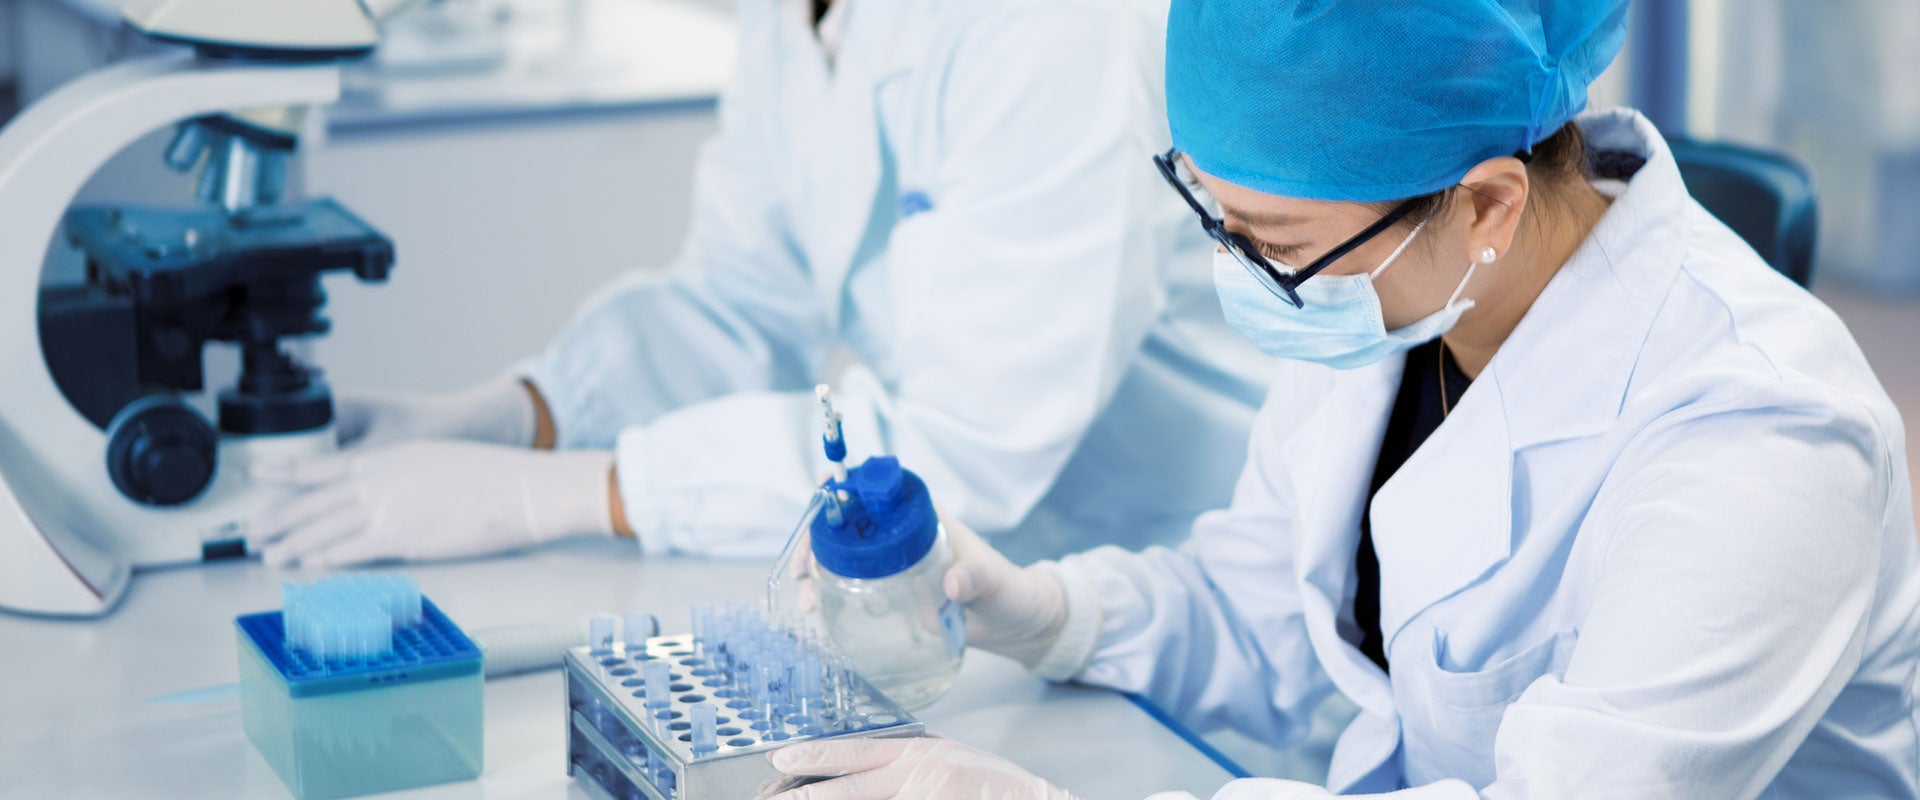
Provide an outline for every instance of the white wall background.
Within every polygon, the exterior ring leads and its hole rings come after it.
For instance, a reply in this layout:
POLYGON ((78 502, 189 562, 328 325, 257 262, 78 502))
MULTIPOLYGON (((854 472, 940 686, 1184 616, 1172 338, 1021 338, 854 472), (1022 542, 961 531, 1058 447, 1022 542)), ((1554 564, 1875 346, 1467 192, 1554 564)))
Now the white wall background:
POLYGON ((333 196, 395 240, 399 259, 389 283, 369 286, 338 277, 329 285, 334 332, 316 344, 315 353, 337 385, 446 390, 483 380, 543 347, 593 291, 629 269, 662 269, 679 247, 687 224, 693 153, 715 125, 709 110, 687 109, 604 118, 491 125, 335 139, 311 157, 310 174, 314 191, 333 196))

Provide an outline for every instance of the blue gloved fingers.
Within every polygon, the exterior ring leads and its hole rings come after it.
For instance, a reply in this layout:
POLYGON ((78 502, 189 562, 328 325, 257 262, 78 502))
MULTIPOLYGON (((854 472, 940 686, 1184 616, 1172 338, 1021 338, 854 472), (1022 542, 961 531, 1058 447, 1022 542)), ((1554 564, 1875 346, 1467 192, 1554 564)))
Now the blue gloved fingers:
POLYGON ((336 453, 300 458, 264 459, 253 464, 248 475, 257 482, 304 488, 312 488, 340 482, 348 478, 353 472, 356 455, 348 453, 336 453))
POLYGON ((321 517, 295 529, 278 542, 268 547, 262 554, 263 561, 269 565, 278 567, 300 562, 316 554, 329 544, 366 533, 369 519, 356 503, 321 517))
POLYGON ((792 745, 769 755, 769 761, 777 770, 790 775, 842 775, 872 770, 895 762, 918 740, 911 738, 867 738, 835 741, 829 740, 792 745))
POLYGON ((258 551, 275 541, 317 520, 340 512, 357 501, 357 493, 349 486, 332 486, 296 495, 283 502, 260 509, 246 523, 245 535, 249 550, 258 551))

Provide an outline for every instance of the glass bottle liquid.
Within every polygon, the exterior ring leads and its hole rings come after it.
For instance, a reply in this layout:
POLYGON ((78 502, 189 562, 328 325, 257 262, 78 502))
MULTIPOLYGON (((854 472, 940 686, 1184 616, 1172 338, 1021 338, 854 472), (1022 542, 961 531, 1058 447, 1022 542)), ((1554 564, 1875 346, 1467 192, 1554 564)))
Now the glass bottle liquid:
POLYGON ((815 586, 826 631, 859 673, 901 707, 914 711, 932 703, 953 686, 966 645, 963 609, 946 598, 942 583, 953 558, 946 534, 935 514, 924 483, 891 457, 876 457, 851 470, 846 483, 828 487, 837 494, 827 510, 814 518, 810 534, 816 571, 815 586))

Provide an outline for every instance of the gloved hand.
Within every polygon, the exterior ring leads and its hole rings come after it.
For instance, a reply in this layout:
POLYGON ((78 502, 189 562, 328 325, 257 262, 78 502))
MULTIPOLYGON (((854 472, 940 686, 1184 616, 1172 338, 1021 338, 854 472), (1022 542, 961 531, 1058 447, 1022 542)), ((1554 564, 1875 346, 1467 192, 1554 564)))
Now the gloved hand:
POLYGON ((954 553, 954 563, 943 579, 943 587, 948 598, 966 606, 968 644, 1016 659, 1031 669, 1036 667, 1058 638, 1068 614, 1065 593, 1059 579, 1045 563, 1022 568, 1012 563, 970 528, 951 518, 942 518, 954 553))
POLYGON ((257 464, 252 473, 255 480, 307 490, 290 501, 265 510, 247 524, 249 550, 261 550, 264 562, 278 567, 295 563, 327 567, 387 559, 423 560, 455 558, 504 552, 575 534, 611 535, 611 453, 603 451, 546 452, 459 441, 428 441, 257 464))
MULTIPOLYGON (((943 800, 950 798, 976 798, 980 800, 1074 800, 1074 796, 1001 757, 942 738, 828 740, 798 744, 777 751, 768 758, 773 767, 788 776, 844 776, 772 794, 771 800, 943 800)), ((762 787, 761 797, 787 784, 777 779, 762 787)))
POLYGON ((457 393, 439 394, 373 393, 343 395, 337 399, 335 415, 336 437, 340 448, 375 446, 422 439, 456 439, 525 447, 534 443, 537 420, 533 396, 527 386, 519 378, 505 377, 457 393))
MULTIPOLYGON (((942 580, 946 597, 967 607, 967 644, 1016 659, 1032 670, 1050 650, 1064 625, 1067 612, 1065 594, 1057 577, 1046 566, 1036 565, 1023 568, 1015 565, 959 520, 941 514, 955 560, 942 580)), ((797 585, 799 609, 809 613, 819 606, 811 581, 810 541, 804 532, 787 578, 797 585)))

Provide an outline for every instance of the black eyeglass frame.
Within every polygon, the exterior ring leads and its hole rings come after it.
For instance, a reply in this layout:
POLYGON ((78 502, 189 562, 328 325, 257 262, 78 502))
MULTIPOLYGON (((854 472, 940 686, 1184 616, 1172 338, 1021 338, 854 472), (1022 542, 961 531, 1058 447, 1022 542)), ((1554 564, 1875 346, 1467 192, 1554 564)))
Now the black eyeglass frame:
POLYGON ((1401 203, 1379 220, 1330 250, 1305 267, 1293 272, 1282 271, 1262 255, 1247 237, 1228 229, 1222 219, 1211 215, 1180 179, 1177 173, 1178 149, 1174 148, 1152 158, 1168 184, 1174 188, 1199 217, 1204 230, 1273 294, 1296 308, 1304 308, 1304 303, 1295 289, 1301 284, 1405 218, 1422 198, 1413 198, 1401 203))

